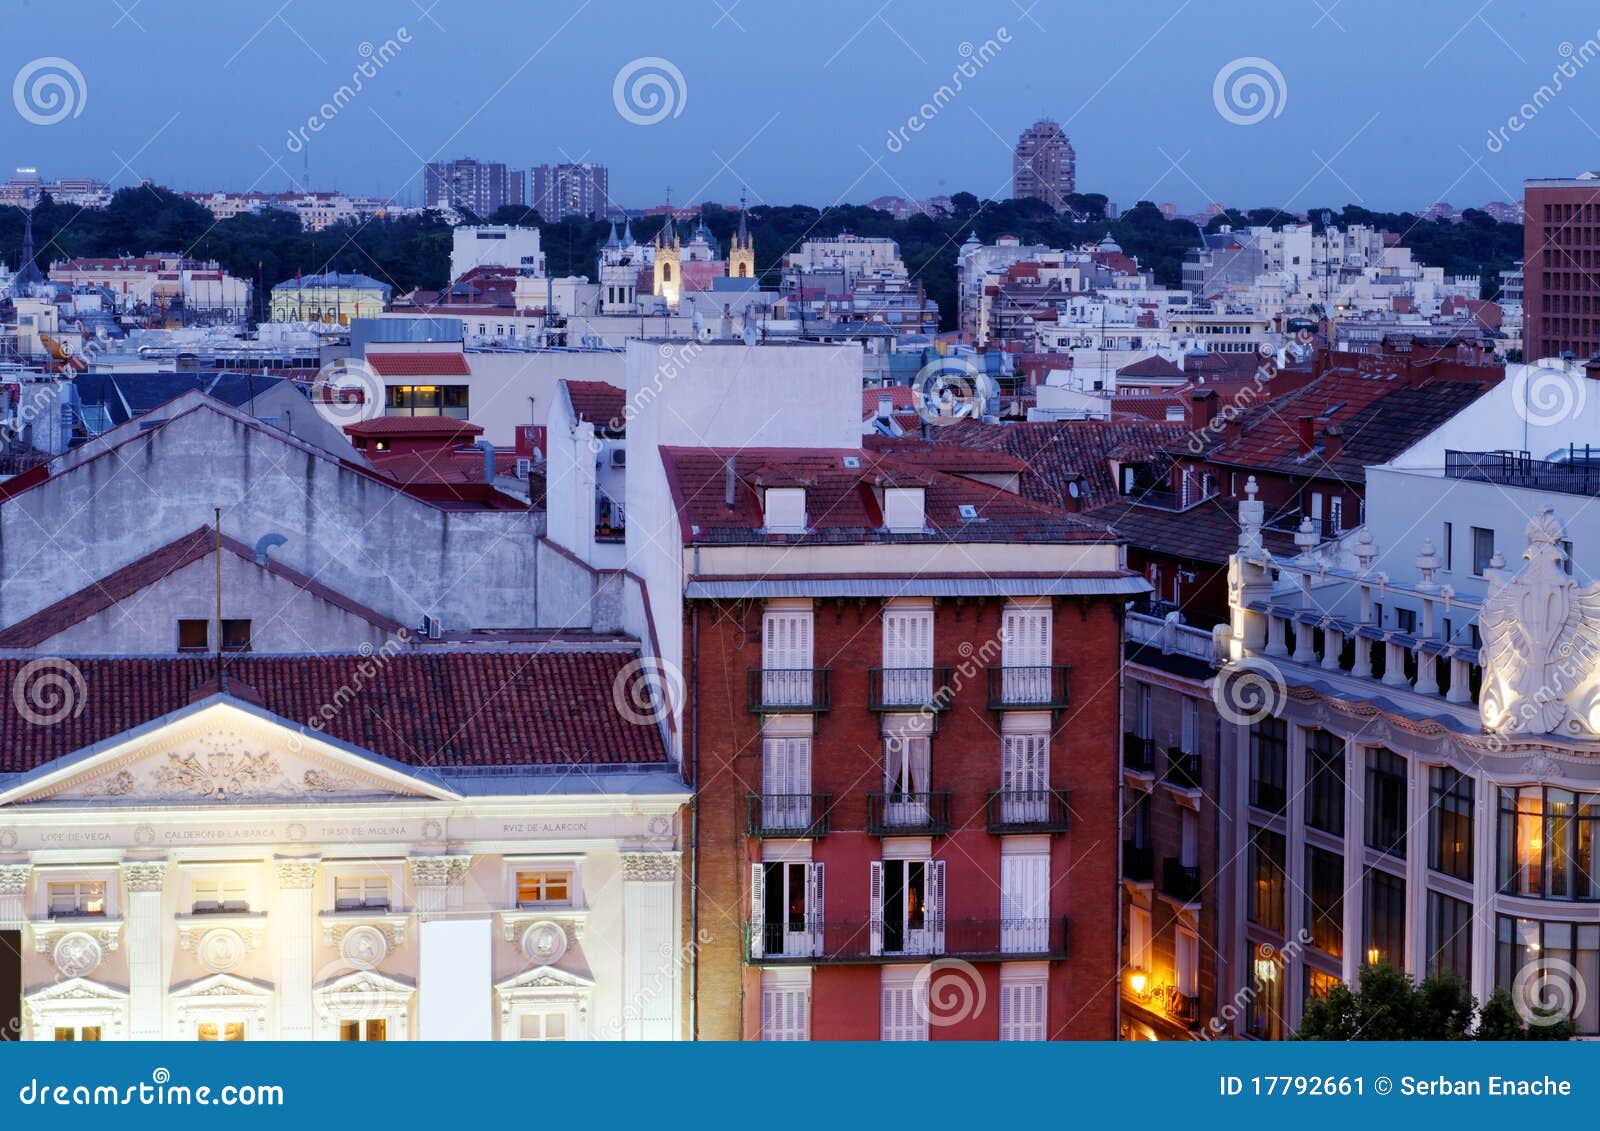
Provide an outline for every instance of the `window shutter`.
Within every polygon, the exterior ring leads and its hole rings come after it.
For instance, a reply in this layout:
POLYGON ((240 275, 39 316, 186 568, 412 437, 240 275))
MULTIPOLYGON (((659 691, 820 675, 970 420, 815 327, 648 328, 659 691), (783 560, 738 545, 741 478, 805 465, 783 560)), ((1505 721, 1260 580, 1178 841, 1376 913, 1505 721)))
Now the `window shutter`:
POLYGON ((776 611, 767 613, 765 621, 766 639, 763 667, 786 670, 811 668, 812 647, 811 638, 812 614, 802 611, 776 611))
POLYGON ((1197 995, 1198 967, 1198 937, 1192 932, 1180 930, 1176 934, 1175 956, 1177 991, 1181 994, 1192 997, 1197 995))
POLYGON ((760 862, 751 864, 752 874, 751 884, 752 904, 750 919, 751 929, 750 951, 751 957, 760 958, 764 953, 764 865, 760 862))
POLYGON ((824 931, 824 863, 816 862, 808 865, 807 870, 806 916, 807 928, 811 936, 812 944, 812 955, 817 956, 822 954, 824 931))
POLYGON ((934 861, 929 863, 926 874, 928 914, 928 923, 931 941, 931 953, 938 955, 944 953, 945 943, 945 861, 934 861))
POLYGON ((1003 645, 1003 666, 1010 667, 1043 666, 1050 664, 1050 611, 1046 609, 1007 608, 1002 625, 1003 645))
POLYGON ((869 863, 870 931, 870 954, 875 955, 882 955, 884 934, 883 915, 883 862, 875 861, 869 863))
POLYGON ((883 665, 885 669, 883 691, 886 703, 903 705, 919 705, 931 699, 933 691, 931 678, 932 656, 932 610, 890 610, 883 614, 883 665))
POLYGON ((1040 1041, 1045 1040, 1047 995, 1047 984, 1040 982, 1002 982, 1001 989, 1000 1041, 1040 1041))
POLYGON ((1182 701, 1181 726, 1181 745, 1184 753, 1192 754, 1197 753, 1199 725, 1199 706, 1197 701, 1185 696, 1182 701))

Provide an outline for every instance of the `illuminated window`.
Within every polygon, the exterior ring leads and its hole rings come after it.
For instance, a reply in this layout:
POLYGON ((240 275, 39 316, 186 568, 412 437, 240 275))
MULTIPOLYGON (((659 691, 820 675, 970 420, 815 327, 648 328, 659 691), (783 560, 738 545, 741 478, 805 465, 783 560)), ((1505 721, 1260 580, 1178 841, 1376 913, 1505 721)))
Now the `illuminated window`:
POLYGON ((517 872, 517 905, 521 907, 571 903, 571 872, 566 869, 517 872))
POLYGON ((196 1040, 203 1042, 241 1042, 245 1040, 245 1023, 241 1021, 227 1021, 225 1022, 201 1022, 196 1025, 196 1040))
POLYGON ((101 1028, 97 1026, 59 1026, 54 1028, 54 1040, 58 1042, 85 1041, 92 1041, 97 1042, 101 1040, 101 1028))
POLYGON ((66 917, 105 916, 105 882, 53 882, 48 885, 49 914, 52 918, 66 917))
POLYGON ((340 1021, 340 1041, 356 1042, 363 1041, 386 1041, 386 1021, 380 1018, 362 1020, 356 1019, 340 1021))
POLYGON ((1471 880, 1473 875, 1473 824, 1474 784, 1471 778, 1450 767, 1433 767, 1430 771, 1430 868, 1462 880, 1471 880))
POLYGON ((1307 845, 1306 854, 1306 920, 1313 945, 1332 957, 1342 956, 1343 924, 1344 859, 1342 854, 1307 845))
POLYGON ((1471 977, 1472 923, 1472 908, 1470 904, 1436 892, 1428 892, 1428 960, 1427 973, 1434 976, 1453 975, 1467 982, 1471 977))
POLYGON ((390 905, 388 880, 383 877, 358 877, 339 877, 335 879, 335 909, 340 911, 368 909, 388 910, 390 905))

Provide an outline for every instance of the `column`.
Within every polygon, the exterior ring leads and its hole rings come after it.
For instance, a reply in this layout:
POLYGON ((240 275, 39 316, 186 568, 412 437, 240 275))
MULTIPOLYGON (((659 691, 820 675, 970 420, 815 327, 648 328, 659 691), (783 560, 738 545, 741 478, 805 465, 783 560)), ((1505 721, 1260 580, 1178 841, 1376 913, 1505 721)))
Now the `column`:
POLYGON ((32 866, 27 863, 0 865, 0 930, 21 930, 26 924, 26 898, 32 866))
POLYGON ((278 858, 276 865, 279 891, 270 916, 276 960, 276 977, 278 988, 279 1038, 285 1040, 314 1040, 313 966, 314 952, 314 892, 318 858, 278 858))
POLYGON ((622 852, 621 859, 623 886, 624 963, 626 994, 623 1004, 624 1038, 631 1040, 679 1040, 678 1019, 681 998, 678 883, 680 856, 678 852, 622 852))
POLYGON ((417 917, 418 979, 416 1036, 421 1040, 493 1040, 493 917, 486 913, 450 914, 454 902, 459 913, 460 893, 471 862, 469 855, 412 856, 408 861, 414 907, 417 917))
POLYGON ((129 1006, 129 1040, 161 1040, 164 1036, 165 947, 164 943, 163 892, 168 866, 165 861, 124 862, 121 871, 126 904, 125 921, 129 1006))
MULTIPOLYGON (((1308 759, 1308 729, 1292 722, 1288 725, 1286 790, 1288 800, 1285 813, 1284 910, 1284 945, 1281 949, 1285 987, 1284 999, 1286 1028, 1297 1028, 1303 1013, 1304 967, 1304 946, 1301 933, 1307 930, 1304 893, 1309 882, 1306 855, 1305 820, 1308 759)), ((1303 631, 1310 633, 1310 625, 1302 625, 1303 631)))
POLYGON ((414 909, 420 921, 432 916, 440 915, 449 910, 451 889, 458 891, 470 865, 471 857, 467 855, 441 855, 437 856, 413 856, 408 859, 414 909))
MULTIPOLYGON (((1363 936, 1365 880, 1365 749, 1353 735, 1345 734, 1345 797, 1346 801, 1344 849, 1345 859, 1343 918, 1343 980, 1353 987, 1357 984, 1360 967, 1364 963, 1365 941, 1363 936)), ((1369 642, 1357 637, 1358 649, 1369 642)))

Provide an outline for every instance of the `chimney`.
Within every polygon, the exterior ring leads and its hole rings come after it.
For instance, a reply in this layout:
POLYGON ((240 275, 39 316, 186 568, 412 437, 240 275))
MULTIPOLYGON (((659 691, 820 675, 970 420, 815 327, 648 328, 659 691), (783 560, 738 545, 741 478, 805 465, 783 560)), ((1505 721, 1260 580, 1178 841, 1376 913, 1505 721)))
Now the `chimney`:
POLYGON ((1218 396, 1214 389, 1195 390, 1191 396, 1189 418, 1189 427, 1194 431, 1205 430, 1216 417, 1218 396))
POLYGON ((1308 415, 1304 415, 1297 418, 1297 425, 1299 456, 1309 455, 1315 447, 1315 417, 1308 415))
POLYGON ((1331 426, 1323 432, 1322 439, 1325 459, 1330 460, 1340 455, 1343 441, 1342 428, 1337 426, 1331 426))
POLYGON ((881 395, 878 399, 877 416, 879 420, 887 420, 891 418, 893 409, 892 397, 888 395, 881 395))
POLYGON ((726 458, 725 469, 725 506, 730 511, 735 508, 736 481, 735 457, 730 456, 726 458))

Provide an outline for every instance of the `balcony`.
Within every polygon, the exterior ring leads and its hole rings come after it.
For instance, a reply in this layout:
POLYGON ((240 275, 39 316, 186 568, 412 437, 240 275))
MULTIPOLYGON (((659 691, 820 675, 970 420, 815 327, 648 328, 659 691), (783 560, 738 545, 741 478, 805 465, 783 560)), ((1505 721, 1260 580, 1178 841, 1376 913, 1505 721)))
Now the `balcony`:
POLYGON ((1202 790, 1201 765, 1201 758, 1199 754, 1185 752, 1179 747, 1170 747, 1167 752, 1163 783, 1176 789, 1191 790, 1202 790))
POLYGON ((757 714, 814 714, 827 712, 830 707, 829 669, 768 669, 751 669, 748 673, 748 711, 757 714))
POLYGON ((1124 842, 1122 874, 1124 879, 1133 883, 1148 884, 1153 882, 1153 851, 1149 846, 1139 847, 1130 842, 1124 842))
POLYGON ((831 795, 827 793, 747 795, 747 835, 752 838, 818 838, 826 836, 829 830, 829 809, 831 795))
POLYGON ((1183 865, 1178 858, 1168 857, 1163 860, 1162 875, 1160 889, 1162 895, 1175 902, 1185 905, 1199 904, 1201 887, 1198 865, 1183 865))
POLYGON ((950 792, 929 792, 925 793, 868 793, 868 833, 874 836, 926 835, 945 835, 949 829, 950 792))
POLYGON ((1126 772, 1149 774, 1153 774, 1155 770, 1155 748, 1153 739, 1131 734, 1123 734, 1123 767, 1126 772))
POLYGON ((988 709, 995 711, 1020 710, 1042 710, 1059 711, 1069 707, 1068 686, 1068 665, 1049 665, 1045 666, 1008 666, 988 668, 988 709))
POLYGON ((941 712, 948 710, 954 693, 951 683, 951 667, 929 668, 868 668, 868 709, 875 712, 920 711, 941 712))
POLYGON ((904 926, 867 919, 843 919, 797 924, 766 924, 758 934, 746 926, 746 961, 761 965, 875 964, 926 961, 931 957, 952 957, 974 962, 1065 959, 1069 952, 1069 919, 1065 916, 1032 919, 979 919, 924 920, 920 926, 904 926))
POLYGON ((986 808, 987 829, 991 834, 1046 833, 1067 832, 1069 819, 1069 790, 1015 790, 989 792, 986 808))

